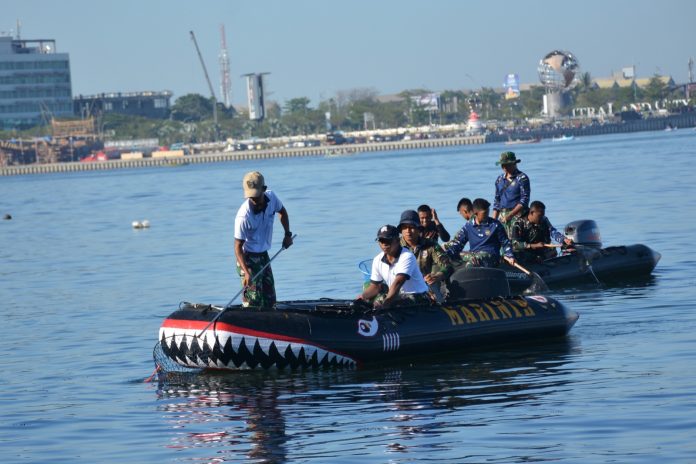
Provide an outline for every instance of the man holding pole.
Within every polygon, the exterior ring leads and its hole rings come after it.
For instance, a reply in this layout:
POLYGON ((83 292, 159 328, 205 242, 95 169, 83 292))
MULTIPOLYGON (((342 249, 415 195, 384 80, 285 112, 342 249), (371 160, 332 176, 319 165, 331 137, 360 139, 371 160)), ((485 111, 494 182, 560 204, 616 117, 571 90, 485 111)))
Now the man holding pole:
POLYGON ((242 298, 243 306, 266 307, 274 307, 276 302, 276 296, 272 271, 268 251, 271 247, 275 215, 278 214, 285 233, 283 241, 283 248, 289 248, 293 243, 293 236, 290 230, 288 213, 280 200, 273 191, 268 190, 262 174, 255 171, 246 174, 243 179, 244 201, 237 212, 234 229, 236 266, 243 288, 242 298))
POLYGON ((570 238, 566 238, 563 234, 556 230, 545 215, 545 205, 540 201, 533 201, 530 205, 529 211, 526 217, 519 218, 513 225, 511 241, 515 255, 522 263, 539 263, 547 259, 553 258, 557 256, 556 245, 550 244, 552 239, 559 244, 570 246, 574 243, 570 238))

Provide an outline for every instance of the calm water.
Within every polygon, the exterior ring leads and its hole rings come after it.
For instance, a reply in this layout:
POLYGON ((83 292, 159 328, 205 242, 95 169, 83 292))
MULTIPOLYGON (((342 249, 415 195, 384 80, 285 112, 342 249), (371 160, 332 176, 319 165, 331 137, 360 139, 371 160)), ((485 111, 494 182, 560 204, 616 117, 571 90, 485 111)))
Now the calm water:
MULTIPOLYGON (((544 200, 550 220, 559 228, 571 220, 590 218, 598 222, 606 245, 646 243, 664 255, 651 279, 622 287, 573 289, 554 294, 582 315, 568 339, 535 346, 483 351, 359 371, 254 373, 201 377, 193 383, 160 387, 143 381, 153 370, 151 355, 161 320, 183 300, 224 304, 240 289, 233 262, 233 217, 241 201, 240 179, 247 170, 260 169, 288 208, 297 243, 274 262, 279 298, 355 297, 363 280, 356 263, 379 252, 372 238, 380 224, 397 221, 402 210, 429 202, 452 234, 461 224, 454 207, 461 196, 491 198, 501 144, 414 152, 365 154, 335 159, 309 158, 142 170, 0 178, 0 215, 10 213, 15 219, 0 222, 0 292, 3 332, 0 345, 0 462, 369 462, 694 462, 696 454, 696 276, 694 184, 691 180, 696 131, 681 131, 598 137, 518 147, 521 167, 532 178, 532 198, 544 200), (132 230, 132 220, 149 219, 151 229, 132 230)), ((281 228, 277 226, 274 250, 279 246, 281 228)))

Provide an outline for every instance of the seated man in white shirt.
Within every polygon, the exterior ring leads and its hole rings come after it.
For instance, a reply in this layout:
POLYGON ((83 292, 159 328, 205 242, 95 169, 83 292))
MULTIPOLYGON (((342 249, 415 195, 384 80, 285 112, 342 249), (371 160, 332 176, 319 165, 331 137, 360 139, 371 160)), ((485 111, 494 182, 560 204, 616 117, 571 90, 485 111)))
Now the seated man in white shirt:
POLYGON ((369 285, 358 298, 369 301, 373 299, 375 308, 407 304, 431 304, 432 301, 428 295, 428 287, 419 268, 416 258, 411 251, 401 246, 398 229, 391 225, 385 225, 378 230, 377 240, 382 251, 373 260, 369 285), (382 290, 382 284, 386 284, 388 290, 385 294, 382 290))

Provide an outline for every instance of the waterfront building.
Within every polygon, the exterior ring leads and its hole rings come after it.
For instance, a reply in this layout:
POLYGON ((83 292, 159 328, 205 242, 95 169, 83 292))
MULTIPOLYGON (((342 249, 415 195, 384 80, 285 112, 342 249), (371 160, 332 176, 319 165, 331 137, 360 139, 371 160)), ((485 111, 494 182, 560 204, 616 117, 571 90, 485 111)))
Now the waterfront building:
POLYGON ((114 113, 152 118, 165 118, 169 117, 171 107, 170 102, 173 93, 169 91, 143 91, 141 92, 127 92, 103 93, 87 96, 79 95, 74 98, 74 111, 76 115, 83 117, 96 116, 101 114, 114 113))
MULTIPOLYGON (((636 78, 635 76, 627 77, 620 73, 616 73, 609 77, 593 78, 593 84, 598 88, 607 88, 618 87, 623 88, 635 86, 639 88, 643 88, 647 87, 653 77, 636 78)), ((675 82, 671 76, 664 76, 660 75, 656 76, 663 84, 669 88, 673 88, 675 86, 675 82)))
POLYGON ((22 40, 7 36, 0 36, 0 129, 22 128, 38 124, 42 121, 47 122, 53 117, 73 116, 69 53, 58 53, 53 39, 22 40))

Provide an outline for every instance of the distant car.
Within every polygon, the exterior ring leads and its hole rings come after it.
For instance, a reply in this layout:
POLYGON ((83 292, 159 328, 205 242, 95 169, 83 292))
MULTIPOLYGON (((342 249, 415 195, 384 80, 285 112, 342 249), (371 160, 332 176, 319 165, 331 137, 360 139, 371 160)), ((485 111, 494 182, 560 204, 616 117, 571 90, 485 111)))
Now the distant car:
POLYGON ((245 151, 249 148, 247 144, 241 143, 232 143, 234 144, 230 144, 226 147, 225 151, 245 151))
POLYGON ((340 145, 346 143, 346 139, 342 133, 338 131, 333 131, 335 132, 331 132, 327 133, 326 138, 326 143, 329 145, 340 145))

